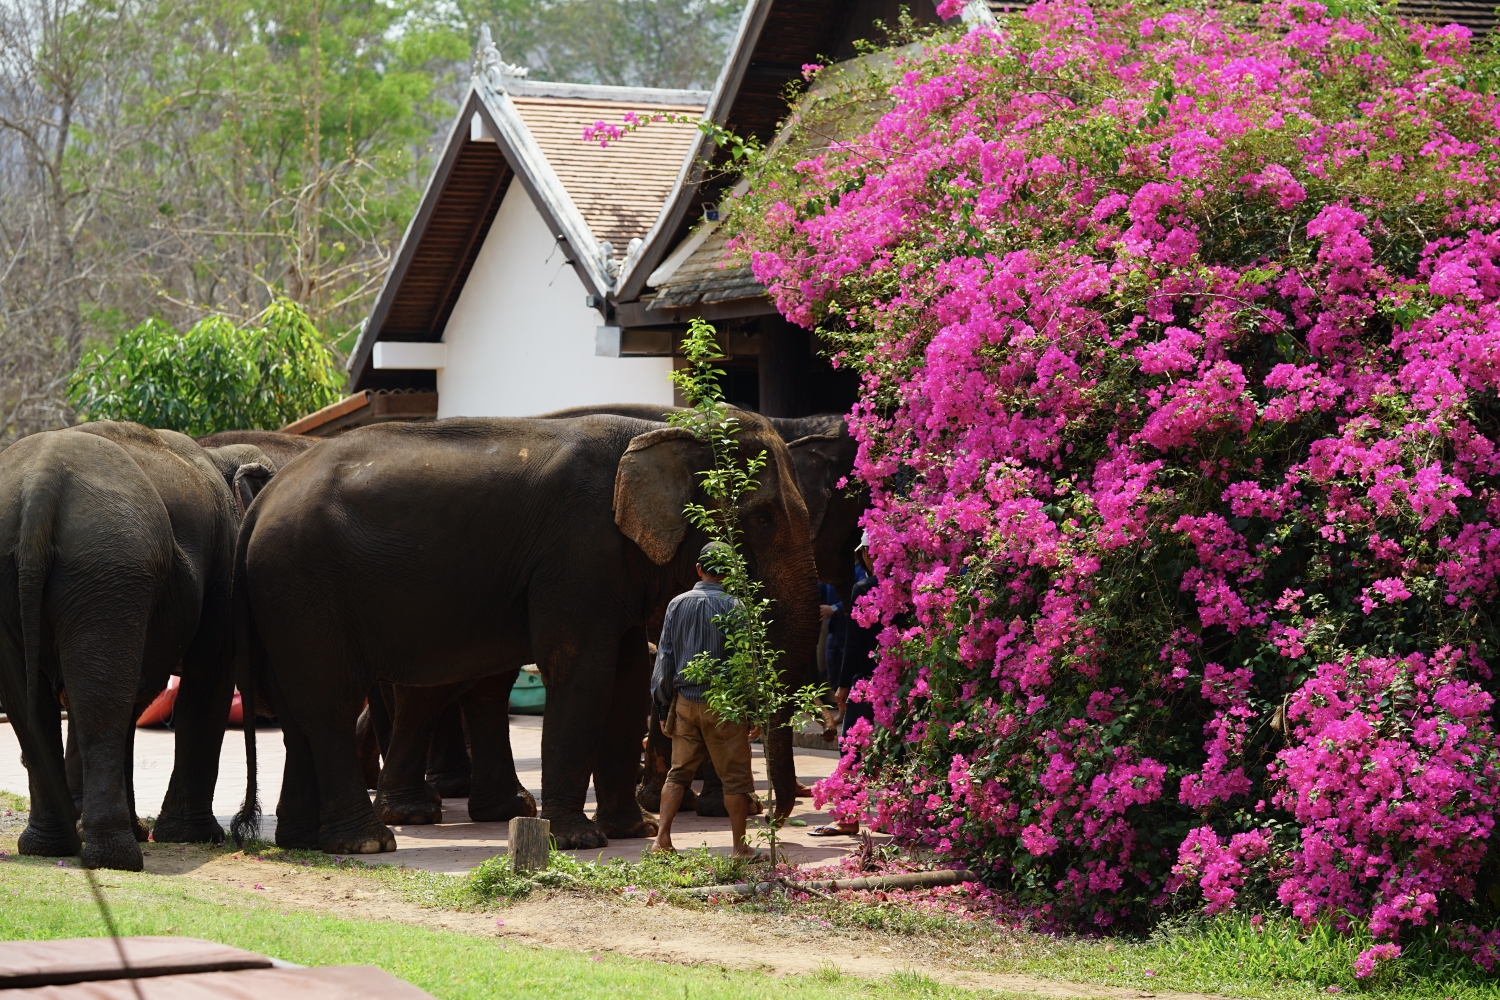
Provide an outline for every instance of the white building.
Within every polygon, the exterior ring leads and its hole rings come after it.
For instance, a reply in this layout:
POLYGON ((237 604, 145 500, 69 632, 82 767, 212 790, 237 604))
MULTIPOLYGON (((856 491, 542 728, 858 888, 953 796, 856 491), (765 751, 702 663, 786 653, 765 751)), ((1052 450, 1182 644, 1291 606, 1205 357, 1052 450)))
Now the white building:
POLYGON ((606 342, 617 333, 603 324, 602 307, 622 266, 652 228, 680 172, 697 129, 692 123, 657 122, 607 149, 583 141, 584 128, 598 121, 619 123, 628 110, 643 114, 663 111, 695 119, 701 116, 708 92, 527 82, 522 72, 505 64, 485 37, 478 71, 440 159, 348 363, 355 395, 287 427, 288 431, 325 436, 359 424, 383 420, 460 416, 509 416, 602 402, 672 404, 671 356, 623 357, 606 342))

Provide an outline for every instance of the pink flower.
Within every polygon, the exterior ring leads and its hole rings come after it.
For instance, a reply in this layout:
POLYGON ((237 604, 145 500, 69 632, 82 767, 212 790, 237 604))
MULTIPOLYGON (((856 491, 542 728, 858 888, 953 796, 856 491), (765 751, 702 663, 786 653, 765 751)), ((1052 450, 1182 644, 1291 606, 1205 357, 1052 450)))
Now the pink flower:
POLYGON ((1374 974, 1378 965, 1384 962, 1393 960, 1401 954, 1401 947, 1394 943, 1382 943, 1365 950, 1358 955, 1354 964, 1356 978, 1367 978, 1374 974))
MULTIPOLYGON (((1156 10, 1039 0, 998 31, 980 29, 901 54, 880 85, 890 102, 854 135, 781 144, 735 203, 745 225, 733 248, 787 319, 811 330, 862 386, 847 423, 858 449, 850 482, 869 491, 863 525, 880 582, 852 613, 879 633, 875 672, 853 695, 873 709, 843 740, 837 769, 814 789, 818 805, 1011 884, 1038 925, 1089 929, 1148 922, 1179 892, 1217 913, 1273 891, 1300 921, 1355 918, 1384 940, 1443 919, 1444 901, 1469 899, 1487 855, 1500 788, 1482 611, 1500 599, 1500 422, 1489 403, 1500 390, 1500 170, 1490 138, 1500 133, 1500 97, 1480 92, 1463 31, 1385 23, 1296 1, 1258 6, 1252 19, 1217 9, 1156 10), (1016 85, 1020 79, 1072 80, 1063 93, 1016 85), (1160 843, 1162 829, 1190 830, 1180 844, 1160 843)), ((1500 958, 1500 945, 1475 932, 1461 939, 1477 963, 1500 958)))

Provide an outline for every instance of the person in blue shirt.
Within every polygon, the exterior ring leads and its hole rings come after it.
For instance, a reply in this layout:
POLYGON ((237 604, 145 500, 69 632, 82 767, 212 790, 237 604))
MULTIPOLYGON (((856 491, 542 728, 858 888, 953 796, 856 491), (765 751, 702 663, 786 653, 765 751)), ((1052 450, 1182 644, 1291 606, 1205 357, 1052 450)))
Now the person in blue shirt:
MULTIPOLYGON (((873 708, 867 701, 850 702, 851 689, 858 683, 873 676, 880 624, 865 626, 850 618, 845 630, 844 648, 836 674, 834 698, 843 719, 842 734, 846 736, 857 721, 862 718, 874 723, 873 708)), ((849 602, 851 609, 862 596, 870 591, 877 584, 868 552, 868 532, 856 550, 856 556, 864 573, 854 585, 849 602)), ((857 818, 817 827, 809 832, 814 836, 858 835, 859 823, 857 818)))
POLYGON ((723 590, 722 581, 729 568, 727 546, 712 542, 702 548, 696 569, 701 582, 673 599, 666 610, 652 680, 652 693, 655 704, 669 712, 663 730, 672 740, 672 763, 661 792, 658 833, 650 850, 675 853, 670 830, 683 798, 706 754, 723 782, 724 802, 730 820, 735 856, 753 860, 762 855, 747 844, 745 834, 751 794, 754 790, 748 725, 721 720, 706 704, 706 685, 689 681, 684 675, 685 668, 700 652, 723 657, 725 637, 714 619, 734 608, 734 599, 723 590))

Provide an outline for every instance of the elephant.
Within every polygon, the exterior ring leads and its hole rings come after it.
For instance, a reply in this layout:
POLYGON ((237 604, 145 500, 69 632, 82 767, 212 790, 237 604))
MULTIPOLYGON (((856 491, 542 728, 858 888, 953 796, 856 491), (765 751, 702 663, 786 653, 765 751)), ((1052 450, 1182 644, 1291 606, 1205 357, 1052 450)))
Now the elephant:
POLYGON ((123 422, 101 421, 27 436, 0 454, 0 549, 10 563, 0 577, 0 686, 29 767, 33 808, 19 845, 22 854, 80 857, 87 868, 142 869, 131 781, 134 713, 166 684, 169 673, 179 673, 175 766, 153 835, 163 841, 223 841, 210 807, 233 687, 230 582, 239 519, 274 470, 262 451, 247 445, 205 450, 184 435, 123 422), (65 700, 82 767, 82 850, 65 774, 58 705, 65 700))
MULTIPOLYGON (((786 445, 794 468, 799 490, 808 510, 818 580, 835 586, 847 602, 853 585, 854 551, 860 535, 859 522, 869 503, 868 490, 858 485, 839 487, 839 482, 852 474, 858 445, 849 433, 844 416, 836 414, 819 414, 795 418, 766 418, 786 445)), ((644 769, 637 797, 640 806, 653 812, 659 808, 660 792, 671 759, 671 739, 663 733, 655 718, 647 720, 644 769)), ((643 404, 614 404, 570 408, 543 415, 548 418, 569 418, 595 413, 609 413, 660 421, 681 409, 643 404)), ((694 803, 701 816, 726 816, 721 787, 709 761, 704 768, 705 787, 694 803)), ((787 758, 782 766, 791 768, 791 743, 787 740, 782 751, 787 758)), ((778 796, 778 810, 787 812, 792 799, 778 796)), ((815 672, 804 680, 815 685, 824 681, 815 672)))
MULTIPOLYGON (((847 597, 853 583, 853 553, 859 534, 859 518, 868 505, 868 491, 839 488, 837 484, 852 473, 856 447, 843 418, 833 413, 799 418, 766 418, 788 447, 799 489, 809 512, 818 578, 837 587, 847 597)), ((399 776, 393 775, 396 786, 405 790, 399 810, 388 799, 377 803, 384 823, 439 823, 442 798, 466 796, 471 785, 462 765, 467 763, 464 728, 499 726, 503 718, 478 720, 476 708, 465 704, 461 721, 458 701, 446 705, 443 718, 428 729, 432 708, 424 703, 433 696, 429 691, 417 716, 427 721, 420 732, 402 732, 396 741, 399 776), (411 739, 426 747, 427 782, 434 786, 418 807, 417 749, 404 746, 411 739)), ((645 766, 637 798, 640 805, 652 813, 658 809, 660 790, 671 756, 671 743, 654 719, 642 720, 646 740, 645 766)), ((565 419, 608 413, 659 422, 681 409, 643 404, 608 404, 573 408, 541 415, 543 419, 565 419)), ((527 815, 525 803, 496 802, 493 788, 484 790, 481 800, 470 802, 469 815, 474 820, 502 820, 518 814, 527 815)), ((709 762, 704 767, 705 788, 700 800, 688 801, 685 808, 697 808, 701 815, 725 816, 721 786, 709 762)), ((385 684, 391 715, 406 693, 385 684)), ((789 772, 792 767, 790 740, 775 743, 789 772)), ((782 811, 789 810, 792 798, 777 796, 782 811)), ((648 626, 648 636, 654 637, 660 626, 659 619, 648 626)), ((822 678, 815 673, 804 682, 821 684, 822 678)), ((388 731, 381 744, 388 747, 393 741, 388 731)))
MULTIPOLYGON (((355 720, 374 680, 432 690, 392 723, 419 735, 406 741, 413 761, 425 760, 426 731, 461 683, 483 682, 498 691, 525 663, 537 663, 549 691, 544 715, 542 812, 560 848, 602 848, 610 837, 652 836, 656 823, 635 803, 642 726, 649 704, 646 627, 672 597, 690 587, 702 534, 685 519, 683 505, 702 496, 697 474, 711 465, 711 450, 686 430, 628 417, 598 415, 571 419, 489 418, 361 427, 319 446, 268 485, 246 517, 236 557, 235 599, 249 636, 240 684, 266 684, 282 722, 287 755, 276 832, 278 844, 352 854, 394 850, 394 836, 369 805, 355 749, 355 720), (583 812, 591 774, 599 804, 593 820, 583 812)), ((742 453, 770 457, 738 515, 751 567, 776 605, 771 642, 787 653, 789 673, 808 673, 817 621, 811 536, 787 450, 765 418, 738 412, 742 453)), ((421 810, 431 802, 418 763, 399 768, 392 759, 382 773, 379 800, 388 808, 421 810)), ((237 838, 255 830, 255 769, 251 764, 245 804, 233 827, 237 838)), ((772 756, 771 781, 789 793, 796 778, 772 756)), ((494 791, 498 800, 515 787, 513 768, 494 791)), ((254 730, 246 726, 247 753, 253 754, 254 730)))

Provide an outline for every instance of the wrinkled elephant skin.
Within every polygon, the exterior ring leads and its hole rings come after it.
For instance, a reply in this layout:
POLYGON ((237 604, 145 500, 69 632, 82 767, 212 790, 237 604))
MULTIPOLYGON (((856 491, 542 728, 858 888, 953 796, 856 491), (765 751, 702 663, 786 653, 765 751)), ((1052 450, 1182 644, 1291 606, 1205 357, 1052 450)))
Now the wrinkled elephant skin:
POLYGON ((207 451, 182 435, 106 420, 26 437, 0 454, 0 549, 11 564, 0 578, 0 691, 28 761, 33 809, 19 846, 22 853, 52 856, 80 853, 62 748, 59 706, 65 698, 77 760, 84 866, 141 870, 131 776, 134 713, 176 673, 182 675, 176 705, 176 760, 156 829, 157 838, 217 842, 224 837, 210 809, 233 684, 229 589, 236 532, 241 513, 273 471, 265 454, 247 446, 207 451))
MULTIPOLYGON (((366 797, 354 743, 356 718, 374 680, 412 687, 456 685, 538 664, 547 687, 543 742, 541 811, 560 847, 599 848, 611 837, 650 836, 656 824, 634 801, 651 664, 646 652, 645 625, 673 596, 691 587, 702 538, 683 517, 683 504, 702 497, 696 474, 710 465, 709 449, 685 430, 616 415, 570 419, 463 419, 361 428, 313 448, 270 484, 248 516, 236 568, 260 660, 254 675, 268 685, 282 721, 288 756, 276 831, 279 844, 352 853, 395 846, 366 797), (591 820, 583 810, 591 776, 599 807, 591 820)), ((771 459, 739 514, 749 557, 776 608, 772 642, 779 649, 811 651, 817 628, 814 567, 806 512, 785 447, 763 417, 742 413, 741 450, 771 459)), ((415 737, 402 771, 405 790, 425 764, 426 740, 441 698, 408 719, 415 737)), ((778 787, 795 782, 793 774, 772 773, 778 787)), ((505 799, 505 776, 491 775, 493 785, 505 799)))

